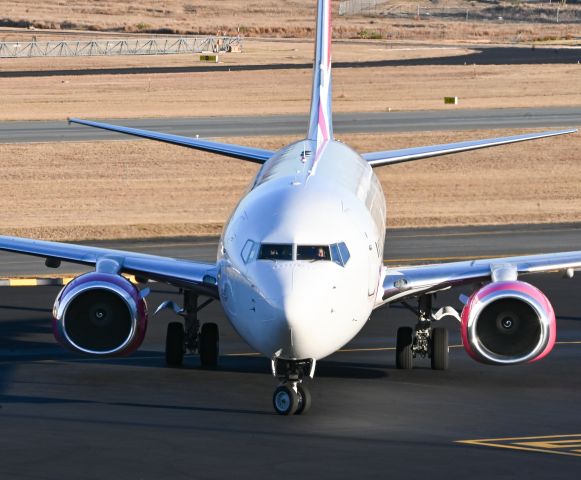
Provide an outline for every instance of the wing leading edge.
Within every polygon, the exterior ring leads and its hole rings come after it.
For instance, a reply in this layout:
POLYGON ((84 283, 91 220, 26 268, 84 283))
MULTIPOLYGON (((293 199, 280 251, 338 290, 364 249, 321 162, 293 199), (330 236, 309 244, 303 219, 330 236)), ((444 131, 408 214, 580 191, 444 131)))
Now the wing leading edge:
POLYGON ((34 256, 61 260, 69 262, 91 266, 98 266, 99 261, 107 259, 113 260, 121 266, 120 273, 125 273, 170 284, 178 287, 191 289, 205 295, 218 298, 216 282, 216 268, 215 264, 204 263, 125 251, 56 242, 42 241, 16 237, 0 236, 0 250, 9 251, 34 256))
POLYGON ((275 152, 268 150, 231 144, 229 144, 194 138, 134 128, 74 118, 69 118, 68 122, 102 129, 125 134, 199 150, 219 154, 238 159, 261 164, 267 161, 275 152))
POLYGON ((568 134, 577 132, 577 129, 568 129, 566 130, 552 131, 486 139, 428 146, 410 148, 397 150, 374 152, 363 154, 362 156, 372 167, 376 167, 423 159, 444 155, 509 144, 514 143, 568 134))
POLYGON ((545 254, 466 261, 418 266, 384 267, 383 273, 383 289, 377 302, 377 306, 422 294, 434 292, 457 286, 484 281, 490 281, 496 269, 509 269, 518 275, 573 270, 581 269, 581 251, 545 254))

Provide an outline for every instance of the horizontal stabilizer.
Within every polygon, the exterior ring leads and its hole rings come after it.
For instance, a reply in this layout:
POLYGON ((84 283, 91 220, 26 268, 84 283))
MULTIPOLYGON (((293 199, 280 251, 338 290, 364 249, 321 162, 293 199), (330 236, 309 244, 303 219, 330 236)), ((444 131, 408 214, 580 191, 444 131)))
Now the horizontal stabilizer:
POLYGON ((74 123, 98 128, 139 137, 181 146, 222 155, 261 164, 274 155, 273 151, 250 147, 228 144, 176 135, 109 124, 73 118, 68 118, 69 123, 74 123))
POLYGON ((576 128, 558 131, 548 131, 544 132, 479 140, 410 148, 397 150, 366 153, 361 156, 373 167, 376 167, 429 158, 444 155, 497 146, 531 140, 573 133, 577 132, 576 128))

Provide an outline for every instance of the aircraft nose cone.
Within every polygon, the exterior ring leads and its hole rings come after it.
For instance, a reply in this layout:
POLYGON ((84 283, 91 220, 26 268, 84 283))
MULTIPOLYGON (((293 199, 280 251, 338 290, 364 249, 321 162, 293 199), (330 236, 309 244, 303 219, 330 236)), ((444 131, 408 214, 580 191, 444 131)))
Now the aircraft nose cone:
POLYGON ((282 297, 281 313, 283 325, 288 329, 290 336, 290 345, 293 358, 313 358, 317 356, 324 339, 324 327, 327 323, 330 312, 330 307, 327 299, 312 290, 295 289, 292 293, 282 297))
POLYGON ((252 305, 252 316, 257 320, 252 323, 253 333, 248 335, 248 342, 267 355, 275 355, 291 359, 319 359, 335 351, 341 341, 339 314, 333 310, 337 302, 337 292, 331 264, 306 264, 298 265, 286 264, 269 269, 256 283, 256 290, 261 292, 261 296, 252 305))

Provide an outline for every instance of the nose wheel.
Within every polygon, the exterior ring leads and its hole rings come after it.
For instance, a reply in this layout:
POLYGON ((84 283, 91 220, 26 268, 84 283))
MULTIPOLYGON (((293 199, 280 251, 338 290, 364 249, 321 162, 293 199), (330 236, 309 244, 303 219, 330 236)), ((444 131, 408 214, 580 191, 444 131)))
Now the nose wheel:
POLYGON ((316 361, 311 359, 305 360, 286 360, 275 357, 272 361, 272 367, 273 375, 279 378, 282 382, 275 390, 273 396, 273 405, 276 413, 283 416, 304 414, 308 412, 312 403, 312 399, 310 391, 302 380, 307 376, 313 379, 316 361))
POLYGON ((308 412, 311 406, 312 398, 309 390, 306 385, 300 383, 297 385, 297 389, 299 397, 299 404, 295 413, 295 414, 299 415, 308 412))
POLYGON ((295 414, 298 409, 299 403, 299 398, 298 394, 292 386, 286 385, 281 385, 275 389, 273 397, 273 405, 276 412, 280 415, 286 416, 295 414))
POLYGON ((286 384, 277 387, 273 395, 273 405, 276 412, 280 415, 286 416, 295 414, 298 415, 308 412, 311 406, 311 395, 309 389, 303 383, 297 383, 296 385, 286 384))

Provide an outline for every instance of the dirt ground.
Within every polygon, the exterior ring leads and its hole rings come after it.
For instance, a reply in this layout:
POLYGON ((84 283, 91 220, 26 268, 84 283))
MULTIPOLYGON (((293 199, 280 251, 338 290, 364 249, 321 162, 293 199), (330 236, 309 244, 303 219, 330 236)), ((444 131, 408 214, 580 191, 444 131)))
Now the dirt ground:
MULTIPOLYGON (((272 114, 300 114, 308 111, 311 86, 311 68, 300 69, 136 75, 97 75, 62 77, 0 78, 0 120, 30 120, 63 119, 69 117, 106 118, 272 114)), ((444 96, 459 96, 460 108, 527 107, 581 105, 581 65, 530 65, 508 66, 485 65, 343 68, 333 70, 334 112, 451 109, 442 102, 444 96)), ((375 54, 390 58, 412 54, 411 49, 396 52, 378 46, 375 54)), ((287 52, 275 52, 268 58, 275 63, 287 56, 294 56, 294 46, 286 44, 287 52)), ((367 58, 351 52, 351 60, 367 58)), ((308 63, 305 53, 300 55, 301 62, 308 63)), ((349 58, 346 52, 338 58, 349 58)), ((455 53, 462 54, 464 50, 458 49, 455 53)), ((147 64, 149 58, 140 60, 147 64)))
MULTIPOLYGON (((65 29, 103 31, 193 34, 211 34, 224 33, 234 35, 240 33, 246 36, 297 37, 307 37, 313 34, 316 1, 312 0, 265 0, 248 2, 244 0, 221 0, 217 2, 195 2, 188 0, 143 0, 138 3, 124 0, 77 0, 73 2, 46 0, 37 0, 33 5, 27 0, 3 0, 0 26, 12 27, 16 26, 42 28, 54 30, 65 29)), ((377 15, 373 17, 355 16, 338 16, 339 1, 333 1, 334 38, 375 38, 411 40, 506 42, 573 38, 578 31, 578 26, 548 22, 535 24, 498 21, 474 22, 462 18, 456 21, 442 20, 425 16, 395 19, 377 15)), ((460 6, 474 12, 490 7, 490 3, 458 0, 444 0, 438 3, 438 7, 460 6)), ((576 9, 577 5, 563 5, 556 2, 542 7, 550 10, 553 18, 557 10, 576 9)), ((435 6, 431 1, 412 2, 412 10, 414 5, 435 6)), ((499 7, 515 8, 514 2, 499 2, 499 7)), ((534 5, 529 7, 525 4, 517 6, 523 10, 539 8, 534 5)), ((393 2, 398 6, 407 2, 393 2)))
MULTIPOLYGON (((255 165, 152 142, 140 141, 0 145, 2 168, 0 175, 0 223, 3 233, 63 240, 217 234, 257 169, 255 165)), ((578 158, 579 134, 382 168, 377 170, 387 196, 389 226, 416 227, 439 225, 452 225, 578 221, 581 216, 581 163, 578 158)), ((341 138, 361 152, 482 137, 482 132, 440 132, 384 135, 346 135, 341 138)), ((233 142, 275 149, 292 140, 288 138, 252 137, 228 139, 233 142)), ((486 136, 520 133, 516 131, 487 131, 486 136)))
MULTIPOLYGON (((217 234, 257 169, 255 165, 147 141, 101 142, 0 145, 0 229, 1 233, 64 240, 217 234)), ((377 169, 387 197, 389 225, 407 227, 451 225, 577 221, 581 218, 581 189, 580 134, 377 169)), ((311 85, 311 68, 276 70, 266 68, 258 71, 213 72, 145 75, 107 75, 0 78, 0 120, 62 120, 69 116, 98 118, 294 114, 307 114, 311 85)), ((334 112, 455 109, 444 105, 443 96, 459 96, 461 108, 569 106, 581 104, 581 67, 575 65, 402 67, 335 69, 334 74, 334 112)), ((439 49, 411 42, 337 41, 332 55, 336 62, 468 54, 468 48, 446 45, 446 34, 439 49)), ((186 65, 199 60, 185 56, 93 58, 84 59, 0 59, 0 70, 27 70, 186 65)), ((313 46, 311 40, 251 40, 245 41, 244 53, 221 56, 222 65, 266 65, 270 63, 311 63, 313 46)), ((481 132, 441 132, 369 135, 347 135, 340 138, 362 152, 520 133, 500 130, 481 132)), ((161 23, 172 17, 164 10, 197 8, 176 0, 159 2, 145 1, 122 14, 126 21, 148 14, 161 23)), ((303 1, 279 2, 269 1, 247 5, 248 12, 271 8, 273 19, 293 8, 312 25, 312 9, 303 1)), ((96 15, 117 22, 110 10, 127 4, 118 0, 78 3, 90 10, 70 9, 69 21, 74 24, 76 15, 96 15)), ((276 149, 294 139, 290 138, 251 137, 221 140, 276 149)), ((26 1, 10 0, 3 4, 3 14, 12 15, 26 10, 26 1)), ((41 0, 34 12, 39 18, 48 12, 46 2, 41 0)), ((240 0, 220 2, 223 8, 239 8, 240 0)), ((286 17, 289 30, 307 27, 286 17)), ((67 9, 66 2, 58 2, 57 9, 67 9)), ((513 27, 511 35, 520 35, 513 27)))

